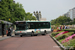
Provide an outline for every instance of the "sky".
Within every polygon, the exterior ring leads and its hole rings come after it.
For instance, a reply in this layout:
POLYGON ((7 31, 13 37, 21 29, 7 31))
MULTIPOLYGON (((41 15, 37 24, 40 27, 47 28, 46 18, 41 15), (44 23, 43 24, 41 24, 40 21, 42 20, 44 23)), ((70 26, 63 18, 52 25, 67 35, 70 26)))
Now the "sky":
POLYGON ((33 13, 35 11, 36 12, 37 11, 41 11, 42 18, 45 18, 50 21, 57 18, 62 15, 66 13, 71 9, 75 7, 75 0, 13 0, 17 3, 18 2, 23 5, 24 10, 27 12, 33 13))

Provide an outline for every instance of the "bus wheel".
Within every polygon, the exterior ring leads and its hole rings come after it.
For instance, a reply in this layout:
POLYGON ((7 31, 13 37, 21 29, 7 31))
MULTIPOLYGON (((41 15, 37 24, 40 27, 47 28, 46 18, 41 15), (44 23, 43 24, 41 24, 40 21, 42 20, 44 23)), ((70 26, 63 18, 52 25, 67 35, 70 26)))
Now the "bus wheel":
POLYGON ((44 35, 46 35, 46 32, 44 32, 44 35))
POLYGON ((31 36, 34 36, 34 33, 32 33, 31 36))
POLYGON ((45 30, 44 34, 41 35, 46 35, 47 33, 45 30))
POLYGON ((45 29, 44 34, 45 36, 47 33, 45 29))
POLYGON ((37 35, 36 34, 36 36, 37 36, 37 35))
POLYGON ((34 36, 34 32, 32 30, 31 36, 34 36))
POLYGON ((17 35, 16 33, 15 35, 17 35))
POLYGON ((19 36, 22 37, 22 35, 19 36))
POLYGON ((31 36, 33 36, 32 33, 31 36))
POLYGON ((47 35, 45 33, 41 35, 47 35))
POLYGON ((34 35, 34 36, 38 36, 36 35, 38 34, 34 35))

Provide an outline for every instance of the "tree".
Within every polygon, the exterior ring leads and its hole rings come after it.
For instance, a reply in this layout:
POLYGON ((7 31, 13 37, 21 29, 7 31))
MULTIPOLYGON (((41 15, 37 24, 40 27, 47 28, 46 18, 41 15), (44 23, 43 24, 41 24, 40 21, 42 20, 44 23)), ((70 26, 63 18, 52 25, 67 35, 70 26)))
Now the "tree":
POLYGON ((32 13, 28 12, 27 14, 26 12, 26 20, 36 20, 36 17, 32 16, 32 13))
MULTIPOLYGON (((7 1, 9 0, 2 0, 0 3, 0 19, 3 20, 7 20, 7 17, 8 19, 11 15, 10 12, 8 8, 9 8, 8 5, 7 1)), ((11 2, 13 0, 9 1, 11 2)))
POLYGON ((32 16, 32 20, 36 20, 36 17, 34 16, 32 16))
POLYGON ((26 13, 22 5, 22 4, 12 2, 14 1, 12 0, 2 0, 0 3, 0 20, 3 20, 13 22, 18 21, 22 21, 25 16, 26 21, 27 20, 32 20, 32 19, 36 20, 36 18, 34 16, 33 17, 31 13, 26 13))
POLYGON ((72 20, 68 17, 64 16, 59 16, 59 17, 51 21, 52 25, 54 25, 58 23, 61 25, 63 25, 67 22, 70 22, 72 20))

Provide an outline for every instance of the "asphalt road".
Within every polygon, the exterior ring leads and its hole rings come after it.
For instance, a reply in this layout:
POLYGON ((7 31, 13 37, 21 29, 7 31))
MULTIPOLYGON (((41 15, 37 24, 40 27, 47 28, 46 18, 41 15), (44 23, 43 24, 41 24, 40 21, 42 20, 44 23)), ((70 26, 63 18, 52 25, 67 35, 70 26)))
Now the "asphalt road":
POLYGON ((41 36, 43 35, 34 36, 30 37, 32 36, 22 36, 24 37, 17 36, 13 37, 0 41, 0 50, 61 50, 58 46, 51 38, 48 33, 47 35, 41 36))

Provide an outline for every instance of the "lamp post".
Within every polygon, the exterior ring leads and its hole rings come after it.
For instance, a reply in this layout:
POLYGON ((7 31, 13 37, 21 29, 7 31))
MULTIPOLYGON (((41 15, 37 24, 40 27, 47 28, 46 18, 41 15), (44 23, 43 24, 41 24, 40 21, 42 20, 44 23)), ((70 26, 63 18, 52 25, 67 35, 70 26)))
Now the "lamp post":
POLYGON ((39 22, 39 14, 37 10, 35 14, 34 12, 34 14, 39 22))
POLYGON ((36 11, 33 12, 37 19, 39 21, 41 17, 41 11, 37 12, 39 11, 34 12, 36 11))

